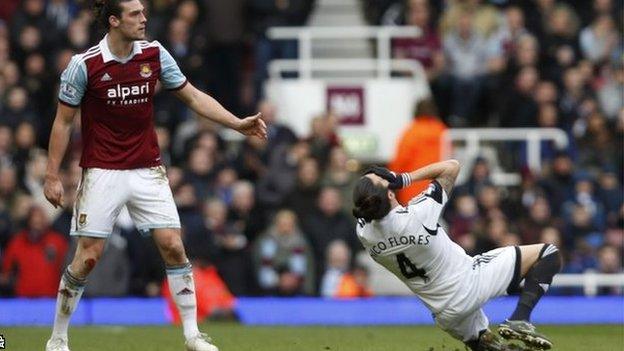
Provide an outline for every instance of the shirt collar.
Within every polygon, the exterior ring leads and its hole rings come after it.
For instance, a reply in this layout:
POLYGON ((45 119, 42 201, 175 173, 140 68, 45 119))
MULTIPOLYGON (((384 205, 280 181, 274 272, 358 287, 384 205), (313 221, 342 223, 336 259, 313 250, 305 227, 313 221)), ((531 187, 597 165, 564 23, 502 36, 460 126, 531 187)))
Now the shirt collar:
POLYGON ((125 63, 129 61, 136 55, 142 53, 142 50, 140 46, 138 41, 133 41, 133 49, 130 55, 122 59, 117 57, 111 52, 107 42, 108 34, 106 34, 103 39, 99 43, 99 45, 104 63, 106 63, 113 60, 121 63, 125 63))

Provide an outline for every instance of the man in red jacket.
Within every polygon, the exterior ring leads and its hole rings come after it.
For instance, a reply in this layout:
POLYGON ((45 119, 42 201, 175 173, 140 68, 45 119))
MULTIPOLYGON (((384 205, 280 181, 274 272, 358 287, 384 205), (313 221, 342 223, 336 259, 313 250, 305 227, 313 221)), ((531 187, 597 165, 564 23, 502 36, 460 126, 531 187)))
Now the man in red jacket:
POLYGON ((2 262, 2 272, 0 279, 6 281, 15 278, 14 287, 15 295, 22 297, 37 297, 46 296, 51 297, 56 296, 63 263, 68 248, 68 244, 63 236, 49 228, 49 222, 46 214, 41 207, 35 206, 30 209, 27 224, 27 228, 15 234, 8 244, 6 252, 2 262))

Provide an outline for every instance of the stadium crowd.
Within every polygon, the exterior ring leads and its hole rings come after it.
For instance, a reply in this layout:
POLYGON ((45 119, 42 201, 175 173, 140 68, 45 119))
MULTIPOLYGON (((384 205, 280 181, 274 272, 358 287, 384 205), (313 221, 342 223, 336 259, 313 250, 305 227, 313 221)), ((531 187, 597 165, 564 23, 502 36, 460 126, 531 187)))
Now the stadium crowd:
MULTIPOLYGON (((506 145, 503 160, 510 167, 523 170, 520 187, 495 187, 488 158, 478 158, 471 166, 469 179, 455 190, 444 217, 452 238, 473 255, 499 246, 545 242, 558 244, 565 256, 564 272, 621 272, 624 251, 623 156, 624 120, 624 70, 622 36, 622 4, 614 0, 574 1, 428 0, 361 0, 368 20, 374 25, 417 25, 424 30, 423 37, 395 40, 392 45, 393 56, 418 60, 425 68, 440 118, 447 126, 556 127, 565 130, 572 144, 563 151, 545 143, 543 174, 532 174, 524 163, 521 147, 506 145)), ((169 93, 155 96, 155 117, 162 158, 180 215, 187 252, 198 272, 219 289, 228 307, 228 296, 263 295, 370 296, 366 269, 356 257, 361 248, 355 235, 355 221, 351 214, 351 186, 362 170, 341 145, 336 117, 329 113, 313 118, 308 135, 297 135, 276 120, 276 104, 263 98, 261 87, 270 58, 297 56, 291 42, 273 43, 263 35, 270 25, 304 25, 314 7, 313 0, 158 0, 148 1, 148 32, 171 52, 191 82, 211 94, 239 116, 259 110, 269 127, 268 141, 251 138, 233 143, 218 127, 198 119, 169 93)), ((84 50, 101 40, 86 0, 1 0, 0 15, 0 294, 12 296, 54 296, 68 253, 73 249, 69 233, 73 202, 81 175, 79 164, 80 136, 77 127, 63 169, 65 200, 63 208, 53 209, 43 197, 47 144, 55 110, 59 76, 73 54, 84 50)), ((91 275, 86 296, 160 296, 165 271, 154 243, 136 231, 128 215, 122 213, 101 261, 91 275)), ((622 294, 619 289, 602 289, 601 294, 622 294)), ((579 290, 558 290, 562 293, 575 293, 579 290)))

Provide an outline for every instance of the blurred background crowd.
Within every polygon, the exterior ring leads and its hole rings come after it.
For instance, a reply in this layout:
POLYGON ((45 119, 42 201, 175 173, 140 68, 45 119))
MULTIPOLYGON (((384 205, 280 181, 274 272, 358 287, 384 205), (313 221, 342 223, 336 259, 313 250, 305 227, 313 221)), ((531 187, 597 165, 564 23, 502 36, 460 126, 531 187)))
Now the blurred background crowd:
MULTIPOLYGON (((556 127, 566 131, 572 144, 562 151, 547 143, 543 144, 544 171, 537 175, 526 167, 521 147, 507 145, 501 162, 510 169, 522 170, 521 186, 495 187, 488 158, 478 158, 468 165, 469 178, 455 189, 443 219, 450 236, 472 255, 500 246, 546 242, 558 244, 565 256, 564 272, 622 272, 624 212, 623 198, 624 76, 622 34, 622 3, 615 0, 532 0, 522 1, 500 0, 361 0, 363 10, 370 25, 414 25, 424 30, 421 37, 393 40, 392 57, 417 60, 424 66, 433 96, 414 109, 415 123, 428 131, 456 127, 556 127)), ((179 210, 187 252, 202 284, 229 303, 231 296, 274 295, 371 296, 366 265, 359 258, 362 249, 355 235, 355 221, 351 214, 351 185, 364 168, 345 151, 336 132, 340 127, 331 112, 313 118, 307 135, 298 135, 276 120, 276 105, 261 95, 267 64, 272 58, 296 58, 296 44, 269 41, 264 34, 269 26, 304 26, 315 4, 313 0, 147 0, 149 37, 159 40, 170 51, 190 81, 219 100, 226 107, 240 116, 260 111, 269 126, 268 141, 250 138, 233 142, 216 126, 198 119, 170 94, 158 94, 154 101, 157 134, 169 181, 179 210)), ((75 130, 63 170, 65 201, 63 208, 50 208, 43 196, 47 144, 55 110, 59 76, 73 54, 89 48, 103 37, 95 26, 88 0, 1 0, 0 13, 0 294, 14 296, 55 296, 61 272, 74 247, 68 234, 75 191, 81 176, 79 128, 75 130)), ((165 270, 151 238, 140 236, 124 212, 87 287, 86 296, 160 296, 165 270)), ((399 152, 389 165, 399 170, 405 156, 399 152)), ((600 294, 622 294, 620 289, 602 289, 600 294)), ((416 153, 434 153, 421 143, 416 153)), ((578 293, 573 289, 559 289, 558 293, 578 293)))

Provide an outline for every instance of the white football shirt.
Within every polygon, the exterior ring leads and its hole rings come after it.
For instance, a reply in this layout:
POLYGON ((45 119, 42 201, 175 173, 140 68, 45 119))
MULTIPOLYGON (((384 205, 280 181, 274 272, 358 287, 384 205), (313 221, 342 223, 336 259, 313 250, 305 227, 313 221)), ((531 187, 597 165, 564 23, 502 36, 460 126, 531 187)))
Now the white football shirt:
POLYGON ((374 220, 368 223, 361 219, 358 220, 357 235, 365 248, 374 260, 399 278, 422 300, 433 313, 437 313, 449 307, 457 305, 465 296, 460 292, 467 291, 464 286, 467 282, 466 277, 470 275, 472 260, 461 247, 452 241, 438 222, 444 206, 448 200, 448 196, 437 181, 433 181, 422 194, 412 199, 406 207, 398 206, 393 209, 382 220, 374 220))

